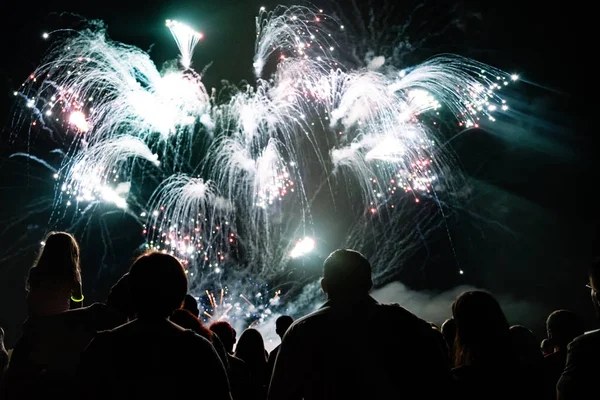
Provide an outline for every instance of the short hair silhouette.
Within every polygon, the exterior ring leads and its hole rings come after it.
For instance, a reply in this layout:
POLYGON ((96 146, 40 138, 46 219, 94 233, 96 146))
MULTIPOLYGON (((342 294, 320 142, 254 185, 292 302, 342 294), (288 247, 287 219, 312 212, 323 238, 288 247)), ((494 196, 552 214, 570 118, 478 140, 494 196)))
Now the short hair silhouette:
POLYGON ((181 308, 173 311, 169 319, 174 323, 183 328, 191 330, 203 337, 212 342, 212 338, 214 333, 202 325, 201 321, 188 310, 181 308))
POLYGON ((371 266, 368 260, 360 253, 356 251, 348 249, 338 249, 331 253, 324 262, 323 269, 323 279, 322 284, 323 290, 327 293, 330 298, 353 296, 354 295, 368 294, 372 286, 371 273, 371 266))
POLYGON ((531 366, 540 365, 543 359, 542 353, 540 349, 539 342, 534 333, 529 329, 520 325, 513 325, 509 330, 515 355, 519 358, 519 364, 523 366, 531 366))
POLYGON ((574 312, 567 310, 556 310, 549 315, 546 322, 547 334, 553 345, 563 351, 566 351, 569 343, 574 339, 584 333, 584 324, 582 319, 574 312))
POLYGON ((276 319, 276 333, 280 336, 282 337, 292 324, 293 322, 293 318, 289 316, 285 315, 281 316, 276 319))
POLYGON ((130 284, 130 278, 129 273, 126 273, 112 286, 108 295, 106 304, 109 307, 117 311, 125 317, 129 319, 135 318, 135 309, 132 298, 130 284))
POLYGON ((540 345, 541 350, 544 355, 546 355, 554 353, 554 346, 551 340, 546 338, 547 339, 543 339, 540 345))
POLYGON ((228 322, 224 321, 217 321, 210 325, 209 329, 217 335, 223 344, 227 351, 231 353, 233 350, 234 345, 236 341, 236 331, 228 322))
POLYGON ((198 318, 200 313, 197 300, 190 294, 186 294, 184 301, 183 307, 182 308, 189 311, 190 312, 195 316, 198 318))
POLYGON ((50 232, 44 241, 39 255, 31 270, 27 281, 28 287, 34 286, 41 280, 52 280, 56 279, 61 280, 66 279, 75 282, 81 282, 80 261, 80 251, 77 242, 73 236, 66 232, 50 232))
POLYGON ((187 278, 183 267, 179 260, 168 254, 153 251, 138 257, 131 267, 129 275, 132 298, 138 317, 151 316, 168 318, 175 309, 180 308, 187 292, 188 284, 187 278))

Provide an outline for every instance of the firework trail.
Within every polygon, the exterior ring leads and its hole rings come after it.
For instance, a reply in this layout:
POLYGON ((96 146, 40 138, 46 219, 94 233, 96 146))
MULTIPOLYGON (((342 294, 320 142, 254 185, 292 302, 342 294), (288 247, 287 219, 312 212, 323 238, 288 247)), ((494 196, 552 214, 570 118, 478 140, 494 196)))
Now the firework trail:
MULTIPOLYGON (((203 35, 178 22, 166 21, 180 51, 179 67, 171 63, 159 71, 146 53, 135 47, 107 40, 104 27, 97 22, 56 42, 39 68, 30 76, 19 95, 33 112, 33 124, 71 132, 56 178, 59 187, 56 208, 73 203, 88 207, 101 202, 125 210, 143 220, 143 233, 147 238, 146 247, 168 252, 183 259, 196 289, 233 279, 245 274, 265 280, 275 277, 289 259, 299 257, 314 249, 313 212, 326 187, 334 206, 344 195, 350 204, 358 196, 360 207, 340 243, 386 256, 376 260, 376 279, 383 283, 390 275, 389 266, 400 262, 426 232, 437 226, 427 206, 405 219, 406 200, 418 203, 422 197, 437 199, 437 192, 451 189, 453 176, 457 174, 450 154, 440 147, 437 121, 454 120, 461 130, 495 120, 494 114, 509 109, 498 93, 517 77, 472 60, 452 55, 440 55, 412 68, 348 68, 342 63, 337 38, 344 34, 346 27, 321 11, 299 6, 279 7, 272 11, 261 10, 256 20, 257 33, 253 63, 257 84, 232 88, 223 102, 214 89, 211 95, 192 66, 193 51, 203 35)), ((235 301, 227 312, 215 305, 211 294, 210 319, 235 314, 235 301)))
POLYGON ((192 56, 198 41, 202 39, 203 35, 202 33, 196 32, 186 25, 176 21, 171 20, 167 20, 166 25, 170 30, 175 40, 180 51, 181 56, 180 61, 185 70, 190 69, 192 56))

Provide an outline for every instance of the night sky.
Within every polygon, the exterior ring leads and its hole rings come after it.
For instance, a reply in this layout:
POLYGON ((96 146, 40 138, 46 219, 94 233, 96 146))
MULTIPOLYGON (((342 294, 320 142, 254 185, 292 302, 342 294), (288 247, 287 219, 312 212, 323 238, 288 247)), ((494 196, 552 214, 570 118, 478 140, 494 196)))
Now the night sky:
MULTIPOLYGON (((450 216, 447 228, 432 235, 428 245, 408 260, 396 277, 415 290, 444 290, 460 285, 471 285, 539 305, 546 314, 530 317, 531 327, 540 336, 547 313, 558 308, 572 308, 586 317, 589 329, 596 327, 586 288, 586 268, 597 253, 596 225, 600 219, 595 192, 599 174, 595 162, 598 78, 593 60, 595 49, 592 15, 573 1, 555 8, 526 6, 523 2, 497 2, 484 6, 474 2, 431 2, 414 12, 411 41, 448 29, 447 33, 432 38, 425 47, 408 56, 406 62, 417 63, 437 53, 454 52, 521 75, 522 79, 511 102, 513 124, 500 122, 489 131, 469 130, 452 141, 452 147, 468 180, 471 192, 468 204, 450 216), (466 272, 457 275, 458 267, 466 272)), ((28 2, 4 2, 0 7, 2 18, 0 81, 0 123, 3 128, 0 158, 1 178, 0 245, 0 325, 7 329, 9 342, 13 341, 25 316, 24 280, 34 256, 48 216, 35 216, 35 208, 26 205, 41 186, 51 195, 52 183, 38 179, 40 169, 6 157, 24 146, 25 139, 9 144, 14 98, 12 94, 39 63, 48 43, 41 39, 41 33, 72 24, 73 18, 63 12, 106 21, 110 38, 149 50, 157 65, 176 56, 176 48, 163 22, 168 18, 195 24, 206 36, 195 52, 194 63, 200 66, 212 62, 205 79, 206 87, 218 86, 221 78, 236 82, 251 78, 255 15, 260 6, 273 6, 277 2, 240 1, 170 1, 155 5, 136 0, 119 2, 48 1, 34 5, 28 2)), ((143 237, 130 234, 140 230, 130 221, 123 220, 122 228, 113 233, 116 245, 109 254, 97 254, 93 225, 89 248, 83 242, 84 260, 103 267, 85 274, 86 298, 102 300, 111 284, 122 274, 143 237)), ((402 24, 417 4, 393 8, 381 1, 372 1, 373 6, 389 10, 385 24, 387 28, 402 24)), ((350 10, 348 1, 329 6, 327 2, 314 4, 325 9, 350 10)))

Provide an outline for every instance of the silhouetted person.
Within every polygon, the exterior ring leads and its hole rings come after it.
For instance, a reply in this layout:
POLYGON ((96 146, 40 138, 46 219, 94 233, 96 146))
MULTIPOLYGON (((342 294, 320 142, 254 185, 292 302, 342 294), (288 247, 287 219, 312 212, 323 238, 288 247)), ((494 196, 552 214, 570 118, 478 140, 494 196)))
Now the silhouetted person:
POLYGON ((90 306, 43 316, 30 317, 23 326, 23 333, 15 345, 9 368, 6 373, 5 398, 21 399, 24 393, 31 397, 43 396, 52 397, 67 397, 72 393, 81 354, 99 331, 112 329, 127 322, 128 298, 122 295, 128 291, 126 280, 122 278, 112 287, 108 297, 107 304, 95 303, 90 306))
POLYGON ((232 354, 236 339, 236 331, 227 321, 218 321, 211 324, 209 329, 219 337, 225 348, 228 354, 228 362, 229 366, 228 373, 233 400, 244 399, 251 399, 252 395, 250 385, 250 370, 244 361, 232 354))
MULTIPOLYGON (((568 346, 566 365, 557 385, 557 399, 562 400, 581 399, 585 397, 595 396, 599 391, 598 378, 600 375, 600 329, 595 331, 582 335, 573 340, 568 346)), ((589 269, 589 275, 591 296, 598 318, 600 318, 600 271, 600 260, 596 260, 589 269)))
POLYGON ((28 313, 30 317, 53 315, 74 308, 80 308, 83 303, 80 266, 79 262, 80 256, 79 246, 73 236, 65 232, 52 232, 46 237, 39 256, 34 265, 30 270, 27 280, 27 299, 28 313))
POLYGON ((5 347, 4 342, 4 338, 5 334, 4 330, 0 326, 0 386, 1 388, 4 373, 8 365, 9 357, 8 358, 8 353, 5 347))
POLYGON ((115 329, 98 334, 83 354, 81 365, 81 388, 84 399, 132 399, 189 397, 198 395, 198 388, 191 383, 200 379, 211 383, 203 388, 203 395, 211 399, 230 399, 228 383, 224 367, 211 343, 190 330, 186 330, 167 320, 174 310, 181 307, 187 290, 187 279, 182 265, 175 257, 163 253, 151 252, 139 257, 133 264, 129 273, 131 295, 137 314, 136 319, 115 329))
POLYGON ((228 355, 224 346, 217 335, 205 327, 199 319, 189 311, 186 309, 181 308, 174 311, 170 317, 170 321, 185 329, 188 329, 193 331, 211 342, 224 366, 228 370, 228 355))
POLYGON ((107 308, 112 312, 119 314, 123 319, 123 323, 131 321, 136 317, 135 305, 131 293, 130 280, 129 273, 125 273, 110 290, 106 303, 107 308))
POLYGON ((454 344, 456 333, 456 327, 454 319, 450 318, 445 321, 444 322, 441 327, 441 331, 443 336, 446 343, 446 346, 448 350, 448 355, 449 361, 451 366, 454 366, 454 360, 453 362, 454 354, 454 344))
POLYGON ((543 356, 540 350, 539 343, 533 332, 524 326, 516 325, 515 326, 511 326, 509 331, 512 339, 514 351, 520 365, 527 368, 533 368, 537 370, 542 369, 543 356))
POLYGON ((269 400, 364 399, 416 398, 434 398, 438 396, 449 397, 450 372, 443 353, 429 324, 398 305, 382 305, 368 295, 372 285, 371 276, 371 264, 359 253, 352 250, 335 250, 324 262, 321 286, 329 300, 317 311, 295 321, 285 335, 278 354, 269 391, 269 400))
POLYGON ((190 312, 197 318, 199 318, 200 312, 197 299, 190 294, 186 294, 185 300, 182 308, 189 311, 190 312))
MULTIPOLYGON (((276 332, 279 337, 283 340, 284 335, 293 322, 293 318, 289 316, 284 316, 277 317, 276 324, 276 332)), ((269 375, 272 374, 277 355, 280 347, 280 344, 273 349, 269 355, 268 361, 268 365, 269 375)))
POLYGON ((209 328, 211 331, 218 335, 226 350, 229 354, 233 354, 233 349, 236 342, 236 331, 228 322, 224 321, 218 321, 211 324, 209 328))
POLYGON ((518 364, 516 367, 529 380, 530 388, 539 388, 540 394, 545 381, 544 365, 543 364, 544 358, 541 352, 538 340, 532 331, 523 326, 517 325, 510 327, 509 331, 512 339, 513 348, 518 364))
POLYGON ((548 393, 547 398, 556 397, 556 385, 566 365, 567 353, 567 349, 570 342, 584 333, 584 327, 583 320, 574 312, 567 310, 558 310, 551 313, 548 317, 546 322, 547 336, 553 348, 553 352, 544 358, 544 366, 546 378, 546 385, 548 393))
POLYGON ((544 356, 544 357, 554 352, 554 347, 552 343, 549 339, 545 338, 547 339, 543 339, 540 345, 540 347, 541 351, 544 356))
POLYGON ((250 372, 250 398, 257 399, 265 399, 268 387, 268 381, 270 377, 267 367, 267 357, 265 353, 264 341, 262 336, 257 329, 249 328, 242 333, 236 346, 235 356, 244 361, 250 372))
POLYGON ((431 324, 434 336, 438 342, 439 346, 443 351, 445 360, 448 366, 451 367, 449 351, 441 330, 435 324, 431 324))
POLYGON ((521 367, 514 346, 507 320, 497 300, 489 293, 482 291, 469 291, 458 296, 452 307, 452 311, 456 326, 455 353, 454 359, 456 367, 453 372, 458 383, 459 397, 467 399, 539 398, 541 393, 541 386, 537 385, 538 393, 535 392, 535 377, 527 370, 521 367))

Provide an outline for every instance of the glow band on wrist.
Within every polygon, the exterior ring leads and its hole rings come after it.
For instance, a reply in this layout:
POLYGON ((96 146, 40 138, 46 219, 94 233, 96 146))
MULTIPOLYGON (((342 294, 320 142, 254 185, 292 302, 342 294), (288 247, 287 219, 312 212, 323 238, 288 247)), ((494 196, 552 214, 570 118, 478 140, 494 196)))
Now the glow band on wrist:
POLYGON ((83 301, 84 300, 84 296, 82 293, 81 298, 77 299, 72 296, 71 295, 71 300, 74 302, 78 303, 83 301))

